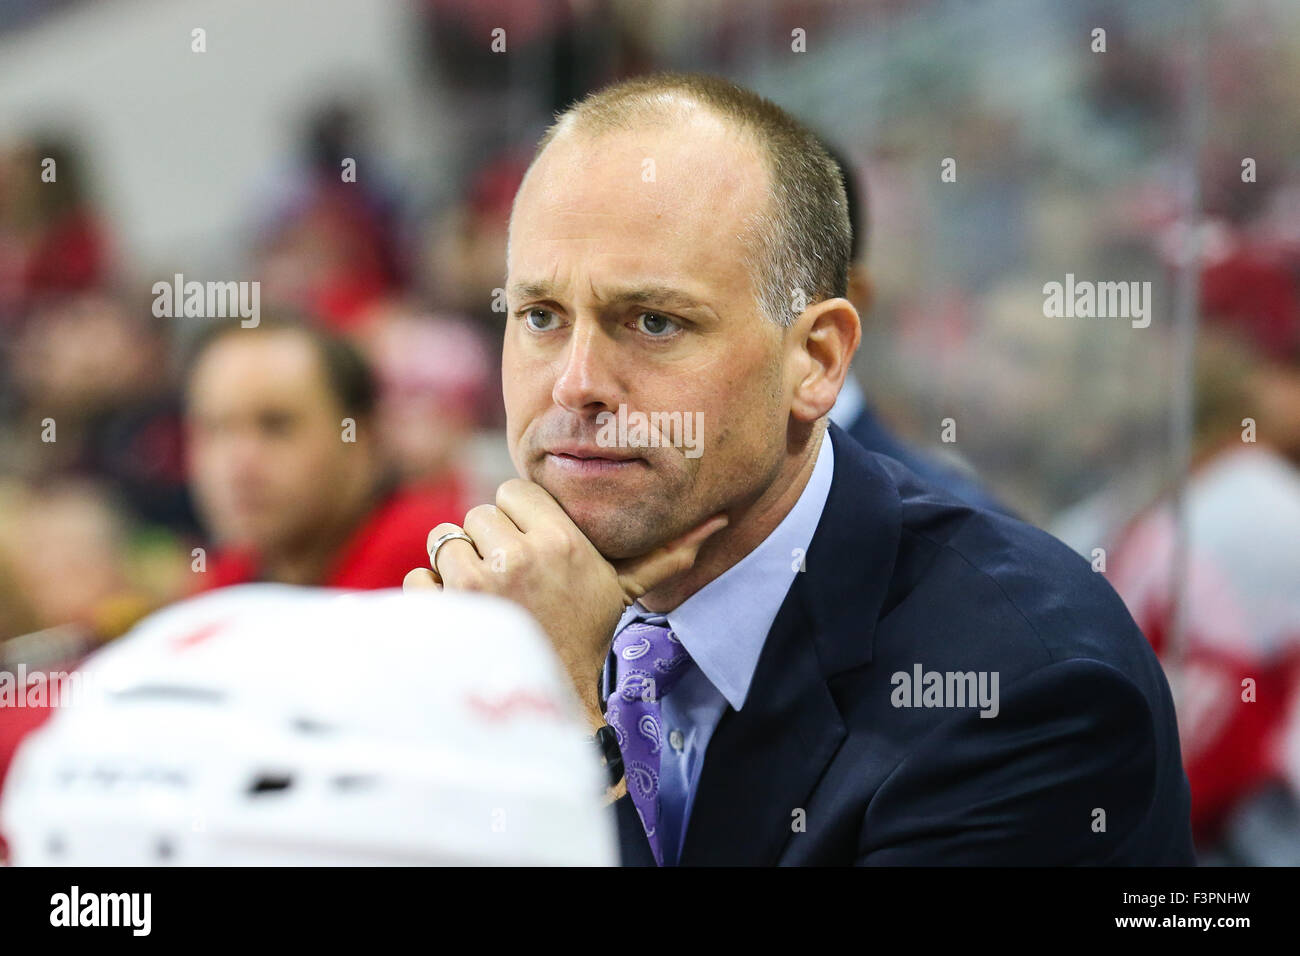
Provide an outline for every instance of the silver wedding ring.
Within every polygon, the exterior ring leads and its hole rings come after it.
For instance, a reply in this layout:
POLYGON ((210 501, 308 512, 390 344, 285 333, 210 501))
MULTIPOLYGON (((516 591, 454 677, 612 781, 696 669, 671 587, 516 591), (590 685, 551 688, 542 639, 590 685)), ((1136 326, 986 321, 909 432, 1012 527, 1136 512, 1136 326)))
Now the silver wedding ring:
POLYGON ((443 545, 452 540, 459 539, 464 540, 474 546, 473 539, 466 533, 462 530, 453 531, 445 533, 436 539, 430 551, 430 560, 433 572, 442 578, 437 566, 437 556, 440 549, 443 545))

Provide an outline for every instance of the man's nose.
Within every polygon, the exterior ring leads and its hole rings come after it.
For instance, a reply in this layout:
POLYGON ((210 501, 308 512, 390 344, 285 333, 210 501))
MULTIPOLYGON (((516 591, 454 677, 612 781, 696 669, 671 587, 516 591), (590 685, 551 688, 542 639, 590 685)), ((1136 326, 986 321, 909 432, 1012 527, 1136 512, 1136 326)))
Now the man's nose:
POLYGON ((577 414, 588 414, 617 407, 619 397, 623 392, 615 370, 617 348, 596 322, 580 322, 575 325, 566 348, 553 390, 553 401, 557 405, 577 414))
POLYGON ((243 429, 225 436, 216 457, 220 461, 222 474, 229 480, 236 482, 246 482, 257 478, 266 466, 266 444, 250 429, 243 429))

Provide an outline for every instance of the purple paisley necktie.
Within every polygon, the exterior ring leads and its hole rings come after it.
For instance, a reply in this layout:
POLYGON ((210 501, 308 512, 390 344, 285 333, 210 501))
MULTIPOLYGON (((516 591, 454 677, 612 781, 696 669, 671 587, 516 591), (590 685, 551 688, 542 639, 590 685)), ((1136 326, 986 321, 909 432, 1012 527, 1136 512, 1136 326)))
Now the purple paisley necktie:
POLYGON ((616 659, 615 680, 606 708, 606 721, 614 729, 623 759, 627 788, 640 817, 656 861, 662 866, 663 856, 658 836, 660 755, 664 739, 659 702, 693 663, 686 650, 667 625, 636 621, 627 625, 615 638, 612 649, 616 659))

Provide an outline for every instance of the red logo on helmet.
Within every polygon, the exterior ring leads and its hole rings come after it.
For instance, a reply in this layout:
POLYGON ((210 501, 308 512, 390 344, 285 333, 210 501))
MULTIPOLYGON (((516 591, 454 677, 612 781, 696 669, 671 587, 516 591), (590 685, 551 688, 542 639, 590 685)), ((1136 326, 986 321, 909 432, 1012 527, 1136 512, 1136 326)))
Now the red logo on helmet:
POLYGON ((553 718, 562 716, 560 710, 551 699, 531 691, 523 689, 517 689, 503 696, 489 700, 477 694, 468 696, 466 700, 471 709, 487 720, 496 722, 512 718, 526 712, 538 714, 553 718))

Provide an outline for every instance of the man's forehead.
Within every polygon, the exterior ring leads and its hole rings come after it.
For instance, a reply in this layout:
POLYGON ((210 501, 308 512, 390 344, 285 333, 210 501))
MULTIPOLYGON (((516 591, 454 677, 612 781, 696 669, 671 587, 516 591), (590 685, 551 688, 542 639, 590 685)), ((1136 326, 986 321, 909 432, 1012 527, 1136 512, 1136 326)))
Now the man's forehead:
POLYGON ((574 132, 550 144, 526 180, 511 221, 507 273, 514 300, 552 297, 539 286, 549 281, 564 289, 569 283, 580 283, 568 293, 589 293, 603 301, 654 304, 662 308, 690 307, 689 303, 667 300, 666 287, 690 293, 688 278, 699 279, 698 299, 714 298, 719 283, 729 287, 747 281, 744 240, 754 215, 767 203, 767 173, 752 147, 716 128, 693 129, 678 137, 673 129, 655 128, 587 136, 574 132), (593 276, 599 289, 586 287, 593 276))
POLYGON ((536 211, 544 215, 599 216, 633 211, 641 215, 683 215, 693 211, 715 218, 731 212, 742 218, 757 210, 767 199, 767 172, 760 155, 750 139, 717 122, 692 122, 648 125, 629 129, 594 133, 576 129, 559 134, 538 159, 525 180, 515 210, 516 218, 536 211))
POLYGON ((242 336, 234 330, 212 342, 194 364, 188 391, 232 392, 232 383, 239 383, 236 391, 253 387, 307 394, 309 402, 317 390, 329 391, 327 375, 321 356, 308 337, 287 329, 273 329, 242 336))

